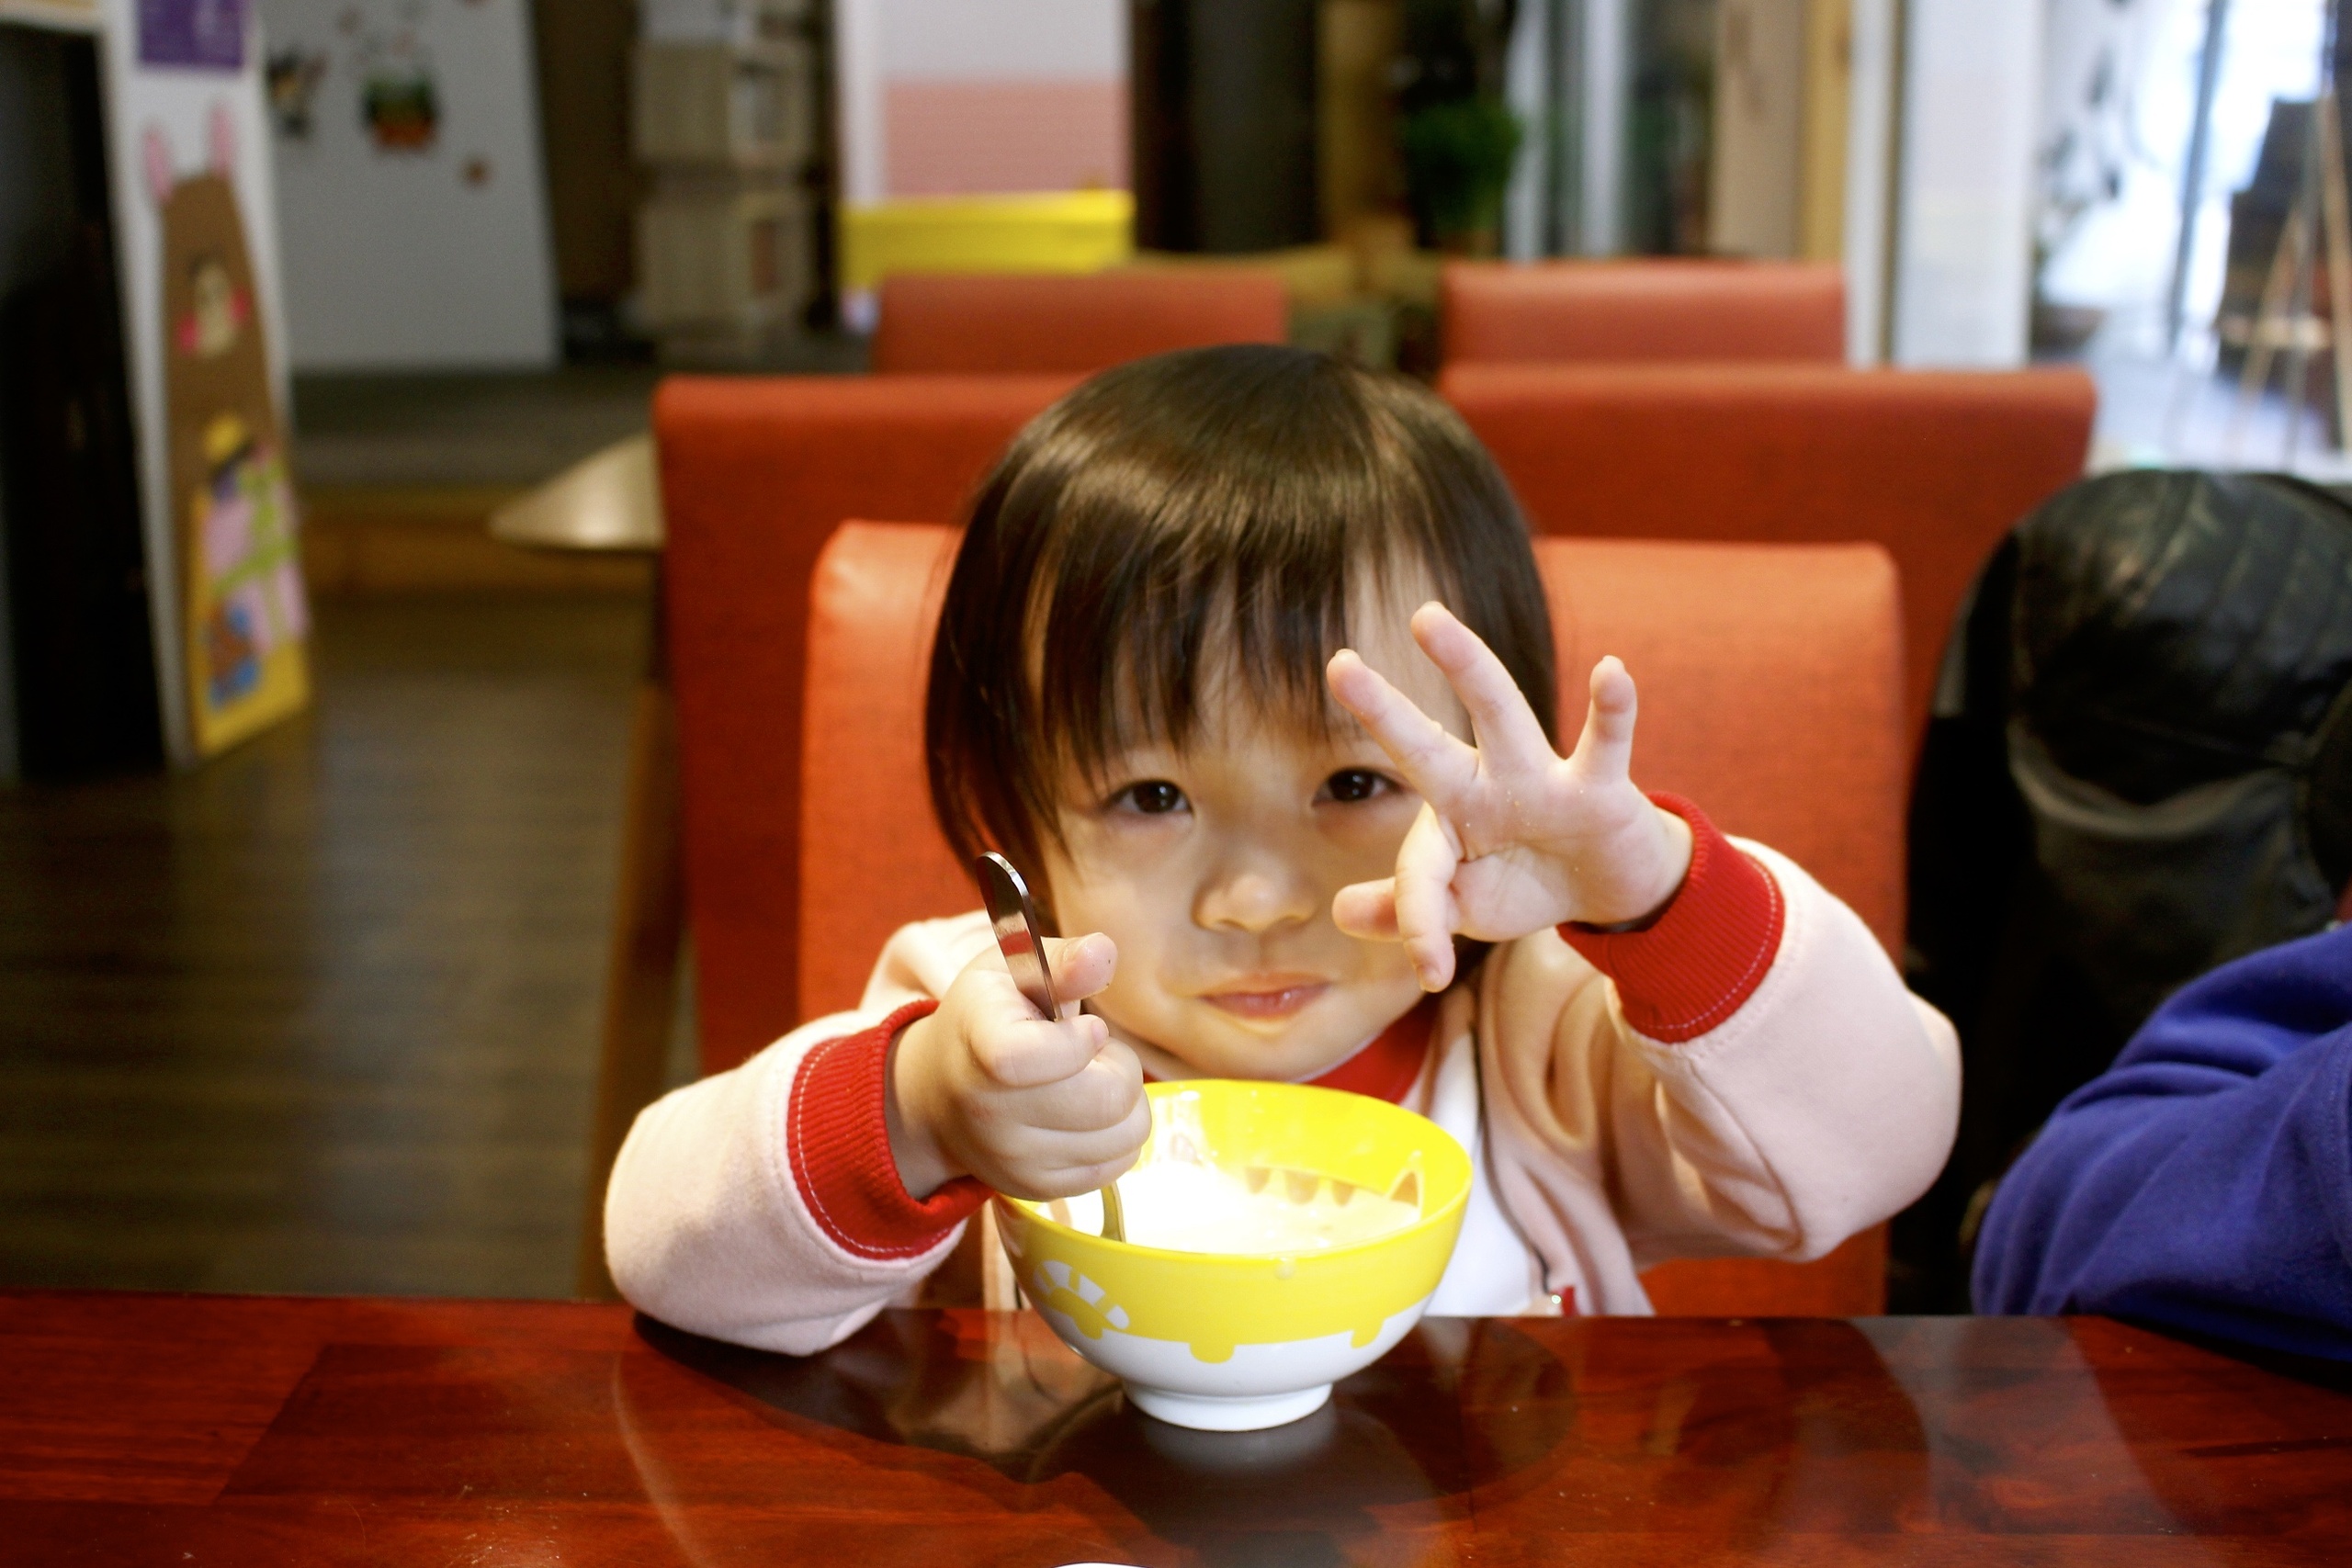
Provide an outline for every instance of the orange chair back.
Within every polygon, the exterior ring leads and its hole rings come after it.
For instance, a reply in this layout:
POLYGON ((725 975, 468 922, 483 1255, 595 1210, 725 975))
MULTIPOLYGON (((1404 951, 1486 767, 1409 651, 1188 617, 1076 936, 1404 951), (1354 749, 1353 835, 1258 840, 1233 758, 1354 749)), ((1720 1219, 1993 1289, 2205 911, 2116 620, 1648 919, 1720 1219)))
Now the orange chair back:
POLYGON ((1907 710, 1915 733, 1924 718, 1945 636, 1973 572, 2004 533, 2035 505, 2082 475, 2097 397, 2089 378, 2075 369, 2001 373, 1883 372, 1806 366, 1601 367, 1468 365, 1447 368, 1439 386, 1499 463, 1538 533, 1587 536, 1770 541, 1871 541, 1889 550, 1902 570, 1907 710))
POLYGON ((824 540, 844 516, 876 513, 949 523, 1015 431, 1074 383, 1069 377, 937 378, 672 378, 654 400, 667 535, 664 562, 667 653, 677 707, 689 921, 695 933, 702 1059, 707 1071, 730 1066, 788 1030, 803 1015, 797 987, 801 711, 808 578, 824 540))
MULTIPOLYGON (((1901 940, 1904 746, 1896 573, 1885 551, 1871 546, 1705 545, 1546 539, 1537 541, 1563 670, 1581 670, 1610 651, 1624 659, 1642 687, 1635 773, 1644 785, 1697 798, 1727 830, 1758 838, 1794 856, 1860 911, 1891 952, 1901 940)), ((899 924, 977 907, 978 896, 931 818, 924 778, 921 712, 930 644, 956 537, 946 527, 847 523, 828 542, 812 581, 800 816, 799 967, 808 1017, 854 1005, 881 945, 899 924)), ((1883 1238, 1874 1231, 1810 1266, 1752 1260, 1670 1263, 1647 1277, 1659 1310, 1706 1314, 1871 1313, 1883 1303, 1883 1238)), ((1581 727, 1583 682, 1563 681, 1563 738, 1581 727)))
POLYGON ((1835 265, 1678 259, 1651 260, 1518 264, 1458 262, 1446 265, 1441 279, 1441 351, 1442 363, 1707 362, 1776 361, 1842 364, 1847 356, 1843 271, 1835 265))
POLYGON ((871 366, 876 373, 1088 373, 1162 352, 1219 344, 1284 342, 1287 333, 1287 298, 1280 276, 1245 269, 1112 271, 1089 275, 901 275, 886 277, 878 290, 879 318, 871 348, 871 366))

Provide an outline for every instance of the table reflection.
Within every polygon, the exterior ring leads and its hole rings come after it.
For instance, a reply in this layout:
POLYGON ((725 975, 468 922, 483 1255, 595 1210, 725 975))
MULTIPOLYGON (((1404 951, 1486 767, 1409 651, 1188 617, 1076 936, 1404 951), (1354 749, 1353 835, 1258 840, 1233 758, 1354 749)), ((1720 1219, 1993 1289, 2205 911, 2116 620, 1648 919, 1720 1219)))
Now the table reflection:
MULTIPOLYGON (((1013 1489, 1005 1498, 1016 1509, 1068 1506, 1076 1495, 1111 1506, 1092 1511, 1127 1521, 1116 1533, 1130 1551, 1159 1542, 1205 1562, 1435 1562, 1453 1560, 1450 1527, 1466 1523, 1469 1495, 1552 1451, 1576 1419, 1568 1371, 1552 1352, 1503 1321, 1427 1320, 1383 1361, 1338 1385, 1333 1402, 1300 1422, 1256 1433, 1202 1433, 1160 1423, 1128 1406, 1116 1382, 1078 1359, 1033 1315, 888 1313, 833 1350, 806 1359, 758 1354, 642 1321, 640 1336, 666 1359, 721 1384, 739 1404, 808 1436, 862 1448, 861 1460, 936 1477, 940 1456, 978 1461, 1013 1489), (1487 1413, 1474 1432, 1462 1419, 1467 1403, 1487 1413)), ((695 1517, 694 1436, 660 1416, 675 1397, 659 1387, 660 1363, 629 1357, 616 1371, 616 1405, 625 1440, 650 1496, 696 1561, 713 1561, 708 1521, 695 1517)))
POLYGON ((1427 1564, 1490 1558, 1547 1562, 1645 1557, 1664 1540, 1707 1541, 1709 1552, 1769 1558, 1802 1540, 1862 1550, 1929 1537, 2173 1539, 2187 1527, 2249 1531, 2265 1508, 2312 1532, 2346 1517, 2325 1468, 2349 1452, 2321 1416, 2338 1396, 2280 1384, 2273 1421, 2243 1398, 2248 1370, 2216 1359, 2188 1386, 2177 1350, 2153 1382, 2130 1371, 2152 1338, 2123 1327, 1985 1320, 1532 1323, 1431 1319, 1308 1420, 1259 1433, 1211 1434, 1168 1427, 1127 1407, 1116 1383, 1070 1354, 1035 1316, 951 1312, 888 1314, 835 1349, 806 1359, 758 1354, 640 1323, 650 1355, 621 1357, 614 1376, 617 1424, 646 1495, 689 1560, 713 1563, 808 1539, 815 1508, 910 1521, 879 1551, 888 1561, 1256 1564, 1427 1564), (2221 1446, 2181 1450, 2157 1435, 2189 1393, 2221 1446))

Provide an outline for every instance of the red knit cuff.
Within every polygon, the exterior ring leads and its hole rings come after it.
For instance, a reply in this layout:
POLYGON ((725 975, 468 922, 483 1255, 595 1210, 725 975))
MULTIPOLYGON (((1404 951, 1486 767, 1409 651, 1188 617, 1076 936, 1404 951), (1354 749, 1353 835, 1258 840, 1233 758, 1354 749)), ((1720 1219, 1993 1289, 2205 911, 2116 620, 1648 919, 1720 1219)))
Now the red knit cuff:
POLYGON ((917 1201, 906 1190, 890 1149, 886 1115, 887 1073, 892 1042, 902 1029, 936 1010, 935 1000, 907 1003, 872 1028, 818 1045, 806 1055, 794 1079, 787 1112, 787 1143, 792 1172, 805 1206, 831 1239, 854 1255, 875 1260, 903 1259, 924 1254, 980 1207, 989 1192, 972 1177, 951 1180, 926 1201, 917 1201))
POLYGON ((1616 983, 1624 1017, 1642 1035, 1666 1043, 1682 1043, 1705 1033, 1727 1021, 1761 983, 1778 951, 1786 912, 1781 892, 1765 867, 1737 851, 1694 804, 1677 796, 1661 794, 1650 797, 1657 807, 1685 819, 1693 832, 1693 854, 1687 876, 1659 918, 1640 931, 1609 932, 1570 922, 1558 928, 1561 937, 1616 983))

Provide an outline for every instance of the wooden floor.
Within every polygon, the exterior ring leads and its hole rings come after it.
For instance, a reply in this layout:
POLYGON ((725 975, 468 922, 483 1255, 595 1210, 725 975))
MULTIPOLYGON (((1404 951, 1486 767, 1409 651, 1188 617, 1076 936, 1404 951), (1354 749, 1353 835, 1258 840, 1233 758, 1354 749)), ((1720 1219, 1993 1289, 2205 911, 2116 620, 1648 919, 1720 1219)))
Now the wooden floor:
POLYGON ((609 444, 645 430, 658 371, 648 366, 575 366, 547 372, 435 374, 307 374, 295 378, 293 402, 296 468, 306 486, 327 489, 534 485, 609 444))
POLYGON ((562 1296, 570 1285, 633 682, 647 635, 643 605, 628 598, 328 601, 320 609, 315 711, 189 775, 0 791, 0 1284, 562 1296))

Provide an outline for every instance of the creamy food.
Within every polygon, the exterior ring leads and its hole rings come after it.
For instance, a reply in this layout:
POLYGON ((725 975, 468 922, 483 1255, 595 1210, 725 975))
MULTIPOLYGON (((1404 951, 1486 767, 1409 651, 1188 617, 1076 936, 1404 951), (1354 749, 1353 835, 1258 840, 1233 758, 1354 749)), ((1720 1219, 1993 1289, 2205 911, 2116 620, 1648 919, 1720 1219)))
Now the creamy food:
MULTIPOLYGON (((1160 1159, 1138 1167, 1118 1180, 1129 1243, 1166 1249, 1223 1254, 1275 1255, 1311 1252, 1368 1241, 1410 1225, 1420 1218, 1419 1205, 1304 1172, 1258 1168, 1235 1174, 1182 1159, 1160 1159)), ((1089 1193, 1067 1200, 1067 1222, 1082 1230, 1099 1230, 1101 1213, 1099 1195, 1089 1193)))

